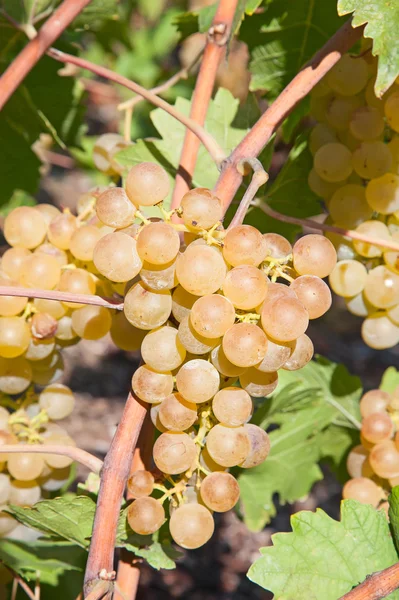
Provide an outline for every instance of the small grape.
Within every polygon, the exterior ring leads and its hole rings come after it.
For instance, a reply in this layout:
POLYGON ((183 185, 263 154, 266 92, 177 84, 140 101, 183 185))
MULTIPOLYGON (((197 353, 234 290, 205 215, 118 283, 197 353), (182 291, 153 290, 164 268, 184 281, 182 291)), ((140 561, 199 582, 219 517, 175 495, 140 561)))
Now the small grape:
POLYGON ((201 359, 195 359, 187 362, 180 368, 176 376, 176 383, 177 389, 187 401, 197 404, 208 401, 215 395, 218 390, 220 382, 220 377, 218 372, 214 366, 205 360, 201 359))
POLYGON ((92 225, 85 225, 76 230, 72 236, 70 242, 70 252, 77 260, 86 261, 92 261, 93 259, 94 249, 97 243, 102 237, 101 231, 96 227, 92 225))
MULTIPOLYGON (((94 280, 88 272, 80 268, 73 269, 68 269, 62 272, 61 278, 57 287, 60 291, 67 292, 74 294, 78 294, 91 295, 95 293, 96 289, 96 285, 94 280)), ((65 305, 74 309, 84 307, 84 304, 69 302, 64 302, 65 305)))
MULTIPOLYGON (((15 316, 22 312, 26 306, 28 302, 28 297, 0 296, 0 316, 6 317, 10 317, 15 316)), ((20 287, 18 283, 0 275, 0 286, 20 287)))
POLYGON ((267 335, 280 342, 288 342, 296 339, 306 331, 309 321, 309 316, 307 311, 303 304, 297 298, 289 297, 281 297, 269 302, 267 299, 262 308, 261 317, 262 326, 267 335))
POLYGON ((234 427, 245 424, 250 419, 253 409, 253 404, 250 395, 244 390, 237 387, 226 387, 218 392, 214 397, 212 403, 212 409, 217 419, 224 425, 234 427))
POLYGON ((338 182, 346 179, 352 174, 352 168, 351 153, 345 145, 338 143, 329 143, 318 149, 314 157, 314 169, 320 177, 328 182, 338 182))
POLYGON ((44 457, 38 454, 20 453, 13 453, 8 456, 7 464, 7 468, 11 476, 16 479, 22 481, 31 481, 39 477, 44 467, 44 457))
POLYGON ((245 372, 246 368, 235 365, 230 361, 227 358, 224 352, 221 344, 211 350, 210 357, 211 362, 215 366, 219 373, 225 377, 237 377, 245 372))
POLYGON ((24 353, 27 349, 31 340, 31 335, 30 328, 22 317, 12 316, 14 317, 0 317, 0 357, 9 358, 14 358, 24 353))
POLYGON ((180 240, 178 232, 172 226, 167 223, 161 222, 155 222, 144 226, 139 232, 137 240, 137 251, 142 261, 146 261, 151 264, 158 265, 166 264, 175 259, 179 251, 180 245, 180 240))
POLYGON ((317 234, 310 234, 304 236, 297 241, 293 248, 293 264, 295 269, 299 275, 314 275, 323 278, 328 276, 335 267, 337 259, 335 248, 328 238, 317 234))
POLYGON ((145 330, 139 329, 130 324, 123 311, 119 311, 112 315, 112 320, 110 332, 112 340, 116 346, 125 351, 131 352, 139 350, 142 342, 147 332, 145 330))
POLYGON ((107 308, 99 306, 91 306, 89 305, 72 312, 72 327, 79 337, 90 340, 96 340, 105 336, 110 330, 112 322, 112 318, 110 312, 107 308))
POLYGON ((99 272, 107 278, 115 282, 126 282, 135 277, 139 272, 142 266, 142 261, 137 251, 137 245, 136 240, 131 237, 119 232, 113 232, 102 237, 97 243, 94 249, 93 258, 94 263, 99 272))
POLYGON ((66 342, 70 341, 76 338, 77 334, 72 326, 72 318, 67 315, 60 318, 58 322, 57 330, 55 335, 57 341, 61 341, 66 342))
POLYGON ((380 265, 368 271, 364 292, 366 299, 374 306, 378 308, 387 308, 395 306, 399 301, 399 276, 386 268, 385 266, 380 265))
POLYGON ((255 365, 262 361, 266 353, 267 347, 267 337, 260 327, 253 324, 243 323, 239 323, 232 326, 224 335, 222 343, 223 350, 225 355, 230 362, 240 367, 250 367, 255 365))
POLYGON ((197 333, 193 327, 189 316, 185 316, 180 323, 178 330, 178 337, 181 343, 188 352, 197 355, 201 355, 209 353, 216 345, 220 343, 220 339, 214 338, 207 338, 197 333))
POLYGON ((149 471, 143 470, 137 470, 132 474, 128 480, 127 485, 128 492, 130 493, 131 497, 135 499, 151 495, 153 491, 154 483, 154 479, 153 475, 149 471))
POLYGON ((399 453, 393 441, 388 440, 374 446, 371 450, 369 458, 372 469, 379 477, 386 478, 395 477, 399 475, 399 453))
POLYGON ((141 535, 148 535, 157 531, 162 525, 165 519, 165 512, 162 505, 156 499, 149 497, 142 497, 133 501, 128 508, 127 517, 129 525, 133 531, 141 535))
POLYGON ((265 461, 270 451, 270 439, 267 433, 260 427, 250 423, 244 424, 244 426, 250 442, 250 451, 245 460, 239 466, 242 468, 252 468, 261 464, 265 461))
POLYGON ((376 508, 382 498, 382 490, 371 480, 364 477, 359 477, 350 480, 344 485, 343 492, 343 498, 355 500, 364 504, 370 504, 376 508))
POLYGON ((268 396, 276 389, 278 382, 278 376, 277 372, 263 372, 255 368, 248 368, 239 378, 241 387, 246 390, 251 397, 260 398, 268 396))
POLYGON ((198 297, 188 292, 179 284, 175 289, 172 294, 172 313, 177 322, 181 323, 184 317, 188 317, 190 313, 192 307, 194 303, 198 298, 198 297))
POLYGON ((361 430, 362 436, 368 441, 374 444, 377 444, 389 439, 393 433, 393 423, 387 413, 373 413, 363 419, 361 430))
POLYGON ((182 397, 181 394, 176 393, 168 396, 161 404, 159 410, 159 419, 163 426, 168 430, 178 432, 184 431, 193 425, 197 419, 197 406, 194 404, 189 402, 182 397))
POLYGON ((292 253, 292 247, 289 241, 281 235, 274 233, 269 232, 262 235, 266 243, 266 256, 272 258, 281 259, 286 257, 292 253))
MULTIPOLYGON (((50 429, 44 436, 44 445, 51 445, 76 446, 74 440, 64 433, 58 433, 55 431, 50 429)), ((49 467, 56 469, 63 468, 67 467, 73 463, 73 459, 69 457, 64 455, 54 454, 43 454, 42 456, 49 467)))
POLYGON ((189 293, 198 296, 202 296, 215 293, 222 287, 227 271, 227 267, 221 255, 218 251, 211 247, 203 245, 189 245, 183 254, 179 255, 176 262, 176 275, 181 286, 189 293))
POLYGON ((135 208, 129 200, 124 189, 119 187, 110 188, 103 192, 98 198, 96 204, 96 213, 99 220, 107 226, 117 228, 124 228, 128 227, 133 223, 135 216, 135 208))
POLYGON ((335 182, 328 182, 322 178, 318 174, 314 168, 312 168, 309 173, 308 178, 308 185, 311 190, 318 196, 326 200, 330 200, 333 195, 335 191, 344 185, 346 180, 335 182))
POLYGON ((0 391, 6 394, 14 395, 22 393, 28 388, 32 381, 32 366, 26 358, 20 356, 16 358, 10 359, 0 357, 0 391))
POLYGON ((296 341, 294 350, 290 357, 287 360, 282 367, 284 370, 293 371, 298 370, 304 367, 312 358, 314 354, 314 348, 313 344, 311 340, 306 334, 302 334, 296 341))
POLYGON ((375 311, 375 307, 374 307, 368 302, 363 293, 360 293, 355 296, 345 299, 345 303, 348 310, 351 314, 362 317, 366 317, 375 311))
POLYGON ((326 79, 328 84, 332 90, 338 94, 345 96, 352 96, 358 94, 366 85, 369 77, 367 63, 362 57, 353 57, 348 54, 344 54, 341 58, 332 68, 327 74, 326 79))
POLYGON ((363 321, 361 332, 363 340, 369 347, 376 349, 384 349, 394 347, 399 341, 399 327, 392 322, 386 315, 387 314, 381 311, 371 315, 363 321))
POLYGON ((40 407, 46 411, 50 419, 57 420, 65 418, 71 414, 73 410, 75 402, 73 392, 66 386, 62 384, 52 384, 44 389, 39 396, 39 401, 40 407))
MULTIPOLYGON (((354 170, 362 179, 373 180, 382 176, 390 170, 392 163, 392 156, 389 149, 385 143, 381 141, 371 141, 367 142, 362 142, 360 146, 355 150, 352 156, 352 164, 354 170)), ((366 190, 367 201, 369 201, 368 195, 366 190)))
POLYGON ((382 116, 380 110, 374 107, 364 106, 356 109, 352 114, 349 127, 352 134, 355 138, 364 141, 372 140, 381 136, 384 130, 384 121, 382 116))
POLYGON ((196 446, 193 440, 185 433, 172 432, 162 433, 156 441, 153 448, 153 456, 156 466, 164 473, 172 475, 182 473, 190 469, 196 456, 196 446))
POLYGON ((317 151, 318 149, 328 143, 333 143, 338 141, 335 132, 329 127, 323 123, 317 123, 312 129, 310 133, 309 142, 309 148, 313 156, 317 151))
POLYGON ((200 504, 189 503, 181 505, 175 510, 171 516, 169 525, 171 535, 174 541, 180 546, 187 549, 196 549, 203 545, 211 538, 214 531, 214 523, 212 515, 208 509, 200 504))
POLYGON ((194 231, 198 231, 202 229, 208 230, 223 218, 223 207, 221 202, 217 197, 213 195, 211 191, 205 188, 197 188, 190 191, 184 195, 181 201, 182 217, 183 223, 190 229, 194 231))
POLYGON ((378 174, 368 182, 366 189, 366 198, 368 203, 372 209, 385 215, 394 213, 394 212, 399 210, 399 176, 392 173, 378 174))
POLYGON ((234 427, 228 427, 219 423, 210 430, 206 439, 206 446, 209 453, 213 460, 219 464, 226 467, 230 467, 238 465, 245 461, 251 449, 250 440, 246 430, 244 426, 234 427))
POLYGON ((31 207, 23 206, 16 208, 9 213, 5 219, 4 224, 4 236, 9 245, 22 248, 32 249, 38 246, 42 243, 47 232, 46 222, 40 212, 31 207))
POLYGON ((41 489, 36 480, 27 481, 23 481, 13 480, 10 486, 9 501, 10 505, 11 504, 22 506, 31 506, 35 504, 40 500, 41 496, 41 489))
POLYGON ((226 261, 234 267, 241 265, 248 265, 257 266, 266 258, 267 246, 266 241, 260 232, 256 228, 249 225, 240 225, 228 230, 224 239, 223 254, 226 261))
POLYGON ((325 117, 328 125, 339 132, 347 132, 349 128, 352 114, 360 107, 361 103, 359 98, 355 96, 350 97, 334 96, 327 105, 325 117))
POLYGON ((364 221, 371 218, 373 210, 367 202, 365 190, 364 186, 353 184, 346 184, 335 191, 330 199, 328 207, 331 218, 336 223, 338 222, 346 227, 351 228, 355 227, 364 221))
POLYGON ((347 458, 346 466, 350 477, 355 478, 364 476, 363 469, 364 465, 367 460, 368 456, 368 451, 361 445, 353 447, 347 458))
POLYGON ((336 294, 346 297, 351 297, 362 292, 366 284, 368 272, 365 266, 357 260, 344 260, 338 262, 329 277, 329 282, 331 287, 336 294))
POLYGON ((226 276, 223 285, 223 293, 232 303, 237 308, 244 310, 250 310, 261 304, 266 298, 268 291, 268 281, 262 272, 256 267, 249 265, 240 265, 230 270, 226 276))
POLYGON ((210 294, 202 297, 196 300, 192 307, 190 315, 190 322, 196 332, 203 337, 212 338, 218 338, 224 335, 228 329, 234 325, 235 319, 235 310, 231 301, 227 298, 218 294, 210 294))
POLYGON ((137 208, 141 206, 153 206, 159 203, 165 199, 169 193, 170 187, 170 183, 168 174, 162 167, 155 163, 147 162, 143 162, 132 167, 129 172, 126 179, 126 192, 129 199, 137 208))
POLYGON ((134 372, 132 379, 132 387, 135 394, 142 400, 149 403, 159 403, 169 396, 173 390, 173 378, 170 372, 158 373, 146 365, 142 365, 134 372))
POLYGON ((232 509, 238 501, 240 494, 239 486, 235 478, 230 473, 220 472, 215 472, 205 477, 205 478, 201 483, 200 491, 202 500, 208 508, 217 512, 226 512, 232 509))
POLYGON ((295 292, 299 300, 305 307, 308 312, 310 319, 318 318, 327 312, 327 311, 331 306, 332 300, 331 293, 326 283, 318 277, 313 275, 303 275, 294 280, 290 286, 295 292))
POLYGON ((179 367, 183 362, 186 356, 186 350, 178 336, 178 332, 175 328, 165 326, 149 332, 144 339, 141 346, 141 352, 143 360, 148 366, 157 371, 171 371, 179 367))
POLYGON ((294 352, 296 345, 296 341, 284 342, 278 342, 268 337, 268 344, 266 353, 263 359, 256 367, 259 371, 270 373, 276 371, 282 367, 294 352))
POLYGON ((21 276, 21 281, 25 287, 44 289, 52 289, 56 287, 60 280, 61 274, 61 269, 58 260, 54 257, 46 254, 38 253, 39 254, 34 254, 26 259, 21 276))
POLYGON ((382 390, 376 389, 368 392, 363 395, 360 401, 360 411, 363 418, 365 418, 372 414, 379 413, 385 413, 390 400, 390 397, 388 393, 382 390))
POLYGON ((57 320, 63 317, 66 312, 66 308, 61 302, 54 300, 40 299, 36 298, 34 301, 34 306, 38 312, 42 313, 46 313, 52 316, 57 320))
POLYGON ((53 218, 48 227, 47 235, 50 243, 60 249, 65 250, 69 249, 72 236, 77 229, 78 226, 76 217, 71 214, 66 212, 59 215, 53 218))
POLYGON ((170 316, 172 304, 171 293, 167 290, 155 292, 146 288, 142 282, 139 282, 131 287, 124 299, 124 312, 127 319, 134 327, 147 330, 153 329, 164 324, 170 316))
POLYGON ((20 247, 10 248, 2 255, 1 262, 1 270, 10 278, 17 281, 20 281, 26 259, 32 255, 31 251, 29 249, 20 247))

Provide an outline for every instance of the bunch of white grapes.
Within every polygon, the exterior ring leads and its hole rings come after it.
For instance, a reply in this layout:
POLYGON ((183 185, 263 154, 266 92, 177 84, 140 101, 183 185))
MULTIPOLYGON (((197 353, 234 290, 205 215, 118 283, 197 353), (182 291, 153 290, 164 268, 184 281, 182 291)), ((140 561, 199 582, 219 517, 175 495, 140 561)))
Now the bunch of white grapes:
POLYGON ((399 422, 399 387, 390 394, 380 389, 374 389, 364 394, 360 402, 360 408, 362 419, 360 437, 361 444, 354 447, 348 455, 347 464, 347 469, 351 478, 345 485, 343 491, 343 497, 357 500, 366 504, 371 504, 376 507, 387 509, 387 498, 392 487, 399 485, 399 432, 397 431, 399 422))
POLYGON ((49 492, 59 491, 69 479, 72 459, 65 455, 27 452, 5 453, 1 451, 2 446, 7 445, 29 444, 75 446, 74 441, 57 421, 63 419, 72 413, 75 401, 72 391, 65 385, 56 383, 45 387, 37 395, 31 388, 15 401, 3 394, 0 398, 0 538, 10 534, 18 524, 8 513, 4 512, 8 505, 31 506, 47 496, 49 492), (9 407, 16 406, 9 410, 1 405, 6 403, 9 407))
MULTIPOLYGON (((374 95, 374 89, 377 61, 369 51, 360 56, 344 55, 312 92, 311 101, 312 114, 318 122, 310 132, 310 149, 315 160, 308 179, 310 188, 325 201, 329 214, 326 222, 383 241, 399 242, 399 86, 397 81, 380 100, 374 95)), ((327 235, 337 248, 338 262, 330 277, 330 284, 334 292, 343 297, 350 312, 364 319, 362 326, 362 339, 372 348, 381 349, 395 346, 399 341, 399 252, 332 233, 327 235)))
MULTIPOLYGON (((43 343, 36 337, 35 320, 50 321, 52 333, 44 341, 53 345, 49 357, 62 345, 76 342, 79 338, 98 339, 110 331, 114 343, 125 351, 140 350, 144 362, 133 375, 132 388, 137 398, 150 404, 151 417, 160 434, 153 447, 154 466, 163 474, 159 484, 148 471, 135 473, 128 486, 134 499, 128 510, 129 525, 139 535, 156 532, 165 520, 164 504, 167 499, 171 536, 183 548, 198 548, 210 538, 214 528, 212 511, 228 511, 239 501, 238 483, 226 469, 236 466, 248 468, 261 464, 269 452, 269 437, 261 428, 249 423, 253 410, 252 398, 264 398, 276 389, 279 369, 296 370, 307 364, 313 356, 313 345, 306 333, 309 321, 323 315, 331 305, 331 294, 324 280, 336 266, 336 252, 331 241, 321 235, 305 235, 292 246, 284 237, 273 233, 263 234, 249 224, 223 229, 223 209, 221 201, 207 188, 193 189, 185 195, 178 209, 168 212, 162 204, 170 192, 170 178, 163 168, 151 162, 134 165, 126 175, 124 187, 111 187, 88 194, 79 201, 78 216, 41 205, 35 208, 17 208, 5 219, 5 237, 12 248, 4 254, 1 267, 6 284, 28 288, 17 310, 14 297, 0 299, 11 313, 0 317, 0 357, 12 379, 17 380, 19 364, 28 365, 25 381, 37 383, 30 351, 43 343), (110 296, 124 303, 124 312, 98 306, 86 306, 67 301, 29 300, 29 287, 60 290, 74 294, 110 296), (160 218, 146 218, 145 208, 158 206, 160 218)), ((111 173, 114 147, 107 137, 98 141, 95 157, 99 168, 111 173)), ((0 391, 3 382, 0 365, 0 391)))

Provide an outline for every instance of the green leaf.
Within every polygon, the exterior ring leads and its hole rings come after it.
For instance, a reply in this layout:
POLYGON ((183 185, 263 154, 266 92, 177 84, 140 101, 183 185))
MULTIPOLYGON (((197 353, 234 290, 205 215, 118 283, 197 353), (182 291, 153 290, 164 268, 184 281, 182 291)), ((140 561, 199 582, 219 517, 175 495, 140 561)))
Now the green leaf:
MULTIPOLYGON (((307 146, 307 135, 301 135, 297 139, 283 167, 270 187, 266 187, 267 195, 265 199, 271 208, 283 214, 303 218, 317 215, 322 212, 322 207, 318 198, 309 188, 307 181, 308 174, 312 167, 313 160, 307 146)), ((295 225, 288 224, 269 217, 258 208, 255 208, 247 214, 246 223, 255 225, 263 232, 271 231, 279 233, 293 241, 301 228, 295 225)))
POLYGON ((364 37, 373 39, 373 55, 378 56, 378 71, 375 86, 375 93, 380 98, 384 93, 393 83, 395 79, 399 74, 399 48, 397 42, 397 33, 399 25, 399 5, 397 1, 375 0, 338 0, 338 13, 342 16, 353 12, 353 19, 352 23, 354 27, 367 23, 364 32, 364 37))
POLYGON ((27 508, 15 506, 8 507, 7 511, 15 517, 19 522, 52 536, 57 536, 75 543, 83 548, 87 548, 89 544, 89 539, 91 535, 95 510, 95 502, 87 496, 75 496, 71 498, 65 497, 60 497, 50 500, 44 500, 39 502, 32 507, 27 508))
POLYGON ((82 29, 86 30, 98 27, 104 20, 117 18, 117 10, 118 0, 91 0, 91 1, 73 22, 70 27, 77 29, 82 29))
POLYGON ((395 486, 392 490, 388 498, 389 504, 389 519, 391 528, 393 533, 395 543, 397 550, 399 547, 399 486, 395 486))
POLYGON ((240 31, 240 36, 248 45, 251 53, 250 70, 252 74, 251 90, 266 90, 271 98, 275 98, 293 78, 307 61, 331 36, 342 23, 337 14, 335 1, 331 0, 318 1, 312 0, 288 0, 284 2, 280 0, 270 0, 263 5, 264 11, 245 20, 240 31))
POLYGON ((393 393, 399 384, 399 371, 395 367, 391 366, 386 369, 382 377, 380 385, 380 389, 388 393, 393 393))
MULTIPOLYGON (((254 416, 254 422, 265 429, 271 426, 280 426, 270 431, 271 450, 267 460, 261 465, 253 469, 241 471, 238 476, 244 521, 251 530, 258 531, 277 513, 272 498, 278 492, 280 503, 292 502, 308 494, 314 483, 322 478, 322 473, 318 465, 321 459, 328 456, 339 458, 335 444, 334 436, 321 437, 332 426, 344 427, 356 432, 359 425, 359 401, 362 391, 360 379, 350 375, 344 366, 319 358, 297 372, 281 371, 279 384, 275 394, 270 399, 266 399, 254 416)), ((346 452, 352 439, 349 435, 344 442, 346 452)))
MULTIPOLYGON (((393 565, 398 559, 385 514, 369 505, 364 505, 352 500, 346 500, 341 503, 341 522, 335 521, 320 509, 315 513, 304 511, 291 516, 292 533, 283 533, 272 536, 273 546, 261 549, 261 556, 251 567, 248 574, 250 580, 273 592, 276 600, 337 600, 372 573, 393 565)), ((398 600, 399 591, 388 596, 392 600, 398 600)))
POLYGON ((16 190, 13 194, 8 202, 0 207, 0 216, 6 216, 10 212, 16 208, 20 206, 32 206, 36 205, 36 200, 32 196, 21 190, 16 190))
POLYGON ((58 542, 54 541, 40 540, 33 542, 26 542, 7 539, 4 538, 0 540, 0 561, 11 568, 22 577, 28 581, 35 580, 39 575, 40 582, 54 586, 59 584, 59 578, 67 571, 83 571, 86 558, 86 552, 75 545, 67 542, 58 542))

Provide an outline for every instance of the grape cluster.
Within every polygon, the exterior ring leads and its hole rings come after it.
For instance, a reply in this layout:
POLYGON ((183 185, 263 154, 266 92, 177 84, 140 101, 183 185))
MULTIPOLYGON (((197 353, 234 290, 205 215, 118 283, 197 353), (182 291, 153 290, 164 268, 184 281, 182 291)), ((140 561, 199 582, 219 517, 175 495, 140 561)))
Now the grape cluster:
POLYGON ((343 491, 343 497, 357 500, 361 502, 385 509, 387 505, 386 501, 391 488, 399 484, 399 433, 397 429, 399 421, 399 387, 394 392, 390 394, 380 389, 375 389, 364 394, 360 402, 360 408, 362 419, 360 437, 362 443, 352 449, 348 456, 347 463, 347 469, 351 478, 345 485, 343 491))
MULTIPOLYGON (((0 448, 5 445, 32 444, 74 446, 74 441, 57 422, 71 414, 75 401, 72 391, 63 384, 56 383, 45 387, 37 395, 31 387, 15 402, 5 395, 0 396, 0 448), (6 398, 10 410, 1 405, 6 398)), ((72 459, 64 455, 39 453, 1 453, 0 458, 0 537, 7 535, 18 525, 17 521, 4 511, 8 504, 31 506, 50 493, 61 489, 69 478, 72 459)))
MULTIPOLYGON (((131 167, 123 186, 91 191, 78 202, 78 216, 43 205, 17 208, 5 219, 5 238, 12 247, 5 252, 1 264, 3 284, 26 287, 26 299, 0 298, 0 359, 7 368, 7 378, 0 376, 0 390, 7 384, 9 393, 21 393, 31 380, 40 385, 54 382, 51 372, 37 380, 37 364, 53 362, 59 347, 77 342, 80 338, 97 339, 109 332, 115 344, 126 351, 141 350, 143 363, 132 376, 132 389, 138 398, 151 405, 150 414, 159 435, 152 450, 158 477, 147 471, 135 473, 128 485, 134 499, 128 510, 128 522, 135 532, 146 535, 157 531, 165 519, 164 503, 167 498, 171 536, 183 548, 198 548, 210 538, 214 529, 212 511, 224 512, 232 508, 240 498, 237 481, 226 469, 236 466, 247 468, 259 465, 267 457, 270 445, 267 433, 249 421, 253 410, 253 399, 268 396, 277 386, 279 369, 298 370, 313 357, 313 345, 306 332, 310 320, 322 316, 331 305, 331 294, 324 280, 336 266, 336 252, 330 240, 320 235, 303 236, 293 246, 279 234, 262 234, 250 225, 238 225, 224 231, 222 202, 207 188, 193 189, 183 197, 180 208, 167 212, 161 204, 170 191, 169 175, 158 164, 144 163, 131 167), (123 312, 99 306, 87 306, 68 301, 29 300, 29 288, 53 289, 74 294, 111 296, 123 301, 123 312), (31 354, 44 343, 52 346, 44 357, 31 354), (160 217, 146 218, 145 209, 157 205, 160 217), (38 337, 38 327, 46 325, 46 333, 38 337), (25 368, 23 384, 18 375, 25 368)), ((112 150, 99 139, 96 162, 104 171, 112 170, 112 150)))
MULTIPOLYGON (((383 241, 399 242, 399 86, 397 81, 381 99, 375 98, 374 89, 377 61, 368 51, 361 56, 344 55, 313 91, 311 99, 312 114, 318 121, 310 133, 310 149, 315 160, 308 179, 310 189, 325 201, 329 214, 328 223, 383 241)), ((399 252, 329 232, 327 235, 338 251, 338 264, 330 276, 330 285, 334 292, 345 299, 348 310, 353 314, 363 318, 362 337, 366 344, 375 349, 394 347, 399 341, 399 252)))

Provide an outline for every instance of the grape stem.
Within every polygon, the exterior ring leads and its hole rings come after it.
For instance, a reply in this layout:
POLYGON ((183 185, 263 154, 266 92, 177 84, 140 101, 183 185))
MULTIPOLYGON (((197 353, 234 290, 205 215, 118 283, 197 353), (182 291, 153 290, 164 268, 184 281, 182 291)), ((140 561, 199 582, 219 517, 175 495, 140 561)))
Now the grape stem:
POLYGON ((94 473, 99 474, 103 466, 103 462, 93 455, 82 449, 71 446, 58 445, 22 444, 6 444, 1 446, 0 447, 0 455, 6 453, 30 453, 53 454, 66 456, 84 465, 94 473))
MULTIPOLYGON (((232 28, 238 0, 220 0, 211 26, 207 33, 207 40, 204 52, 192 97, 190 112, 190 118, 202 126, 204 125, 216 78, 218 67, 225 53, 227 45, 233 33, 232 28)), ((199 148, 199 141, 190 130, 186 131, 179 162, 172 199, 172 208, 177 208, 180 204, 182 196, 190 189, 199 148)))
POLYGON ((368 244, 394 251, 399 252, 399 244, 391 241, 376 238, 362 234, 354 230, 350 230, 318 222, 311 219, 303 219, 289 216, 278 212, 273 209, 264 201, 257 201, 252 204, 261 209, 264 213, 273 218, 280 221, 300 226, 301 227, 308 227, 312 229, 327 232, 335 233, 351 239, 361 241, 368 244))
POLYGON ((399 588, 399 563, 397 563, 381 571, 375 573, 367 577, 365 581, 340 598, 339 600, 379 600, 386 597, 399 588))
POLYGON ((238 162, 237 167, 238 173, 239 171, 243 177, 245 175, 248 167, 253 168, 253 175, 250 183, 248 187, 228 228, 228 230, 243 223, 245 217, 249 207, 260 187, 268 181, 269 177, 268 173, 264 169, 258 158, 249 158, 238 162))
MULTIPOLYGON (((38 34, 32 39, 29 42, 12 62, 0 78, 0 111, 7 101, 51 45, 92 0, 64 0, 64 2, 57 8, 43 25, 38 34)), ((25 30, 26 35, 32 34, 30 30, 25 30)))
POLYGON ((2 563, 6 568, 12 575, 14 579, 15 582, 17 582, 26 594, 31 600, 36 600, 36 596, 35 594, 29 586, 12 568, 7 565, 3 563, 2 563))
POLYGON ((85 598, 85 600, 100 600, 103 598, 113 590, 113 583, 109 581, 98 581, 89 594, 85 598))
POLYGON ((275 131, 281 123, 298 104, 363 34, 364 26, 353 28, 349 19, 326 43, 291 81, 272 104, 262 115, 224 163, 222 167, 222 171, 214 190, 215 194, 222 200, 225 210, 229 207, 242 181, 242 175, 236 168, 237 164, 242 160, 258 156, 266 145, 275 131))
POLYGON ((107 308, 119 310, 123 310, 123 302, 110 298, 106 298, 96 295, 76 294, 54 290, 48 290, 34 289, 11 286, 0 286, 0 296, 10 296, 36 298, 83 304, 88 305, 101 306, 107 308))

